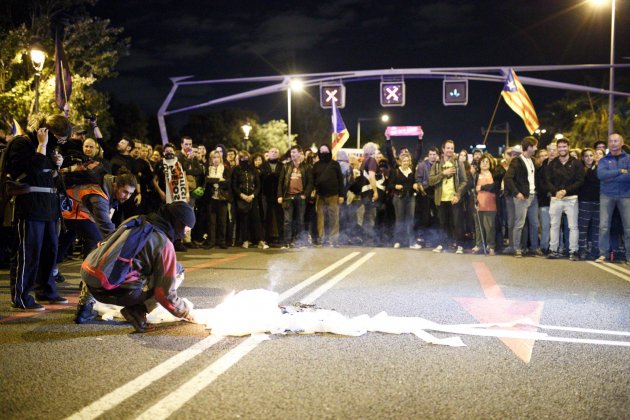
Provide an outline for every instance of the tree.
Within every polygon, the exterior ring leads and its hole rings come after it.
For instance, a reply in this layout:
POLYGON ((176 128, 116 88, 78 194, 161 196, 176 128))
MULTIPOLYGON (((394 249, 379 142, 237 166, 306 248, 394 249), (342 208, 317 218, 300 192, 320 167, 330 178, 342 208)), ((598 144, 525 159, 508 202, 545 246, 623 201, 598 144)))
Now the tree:
POLYGON ((96 0, 42 0, 29 2, 19 1, 9 1, 3 4, 3 30, 0 35, 0 120, 9 125, 13 118, 24 123, 31 112, 34 96, 34 73, 29 56, 29 45, 33 39, 38 39, 48 54, 40 79, 40 109, 43 114, 60 112, 54 101, 54 35, 62 36, 62 44, 71 66, 73 90, 70 100, 70 120, 80 123, 86 114, 98 114, 100 127, 106 134, 112 123, 108 110, 108 96, 98 91, 93 85, 100 79, 117 76, 113 69, 121 57, 128 54, 129 39, 120 39, 122 29, 110 27, 109 21, 89 16, 86 6, 94 5, 96 0))
MULTIPOLYGON (((587 93, 569 93, 564 98, 549 105, 541 116, 541 126, 546 128, 549 133, 562 133, 571 140, 571 146, 580 148, 591 147, 595 141, 607 139, 608 127, 608 95, 591 95, 587 93)), ((623 133, 628 133, 630 129, 630 101, 626 98, 615 98, 614 130, 623 133)), ((622 86, 628 83, 621 79, 618 84, 619 90, 625 90, 622 86)))

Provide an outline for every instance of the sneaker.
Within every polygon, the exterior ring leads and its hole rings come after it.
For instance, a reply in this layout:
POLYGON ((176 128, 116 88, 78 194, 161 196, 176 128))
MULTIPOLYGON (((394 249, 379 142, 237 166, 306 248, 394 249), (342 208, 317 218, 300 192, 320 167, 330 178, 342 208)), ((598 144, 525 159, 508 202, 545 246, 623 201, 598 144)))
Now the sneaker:
POLYGON ((242 244, 242 248, 248 249, 250 245, 250 242, 248 241, 244 241, 242 244))
POLYGON ((14 303, 11 304, 11 309, 15 311, 44 311, 45 307, 35 302, 31 303, 24 306, 20 306, 14 303))
POLYGON ((443 247, 442 245, 438 245, 437 247, 432 250, 433 252, 437 253, 441 253, 443 251, 443 247))
POLYGON ((56 276, 54 276, 54 279, 56 283, 62 283, 66 281, 66 279, 64 275, 59 272, 58 272, 56 276))
POLYGON ((478 254, 480 252, 480 248, 475 246, 475 247, 472 248, 471 251, 472 254, 478 254))
POLYGON ((94 300, 89 300, 85 302, 78 304, 75 314, 74 321, 77 324, 84 324, 94 320, 97 316, 97 312, 93 308, 94 304, 94 300))
POLYGON ((455 253, 458 254, 463 254, 464 252, 463 247, 461 246, 457 246, 457 249, 455 253))
POLYGON ((419 244, 416 243, 411 245, 408 247, 415 250, 422 249, 422 246, 419 244))
POLYGON ((139 304, 126 307, 121 309, 121 313, 126 320, 133 326, 136 333, 145 333, 147 324, 146 317, 146 308, 144 304, 139 304))
POLYGON ((264 241, 260 241, 258 244, 258 248, 261 249, 266 250, 264 249, 269 249, 269 245, 267 245, 264 241))
POLYGON ((594 260, 596 261, 594 262, 599 263, 605 263, 606 261, 606 257, 604 256, 600 256, 594 260))
POLYGON ((560 253, 552 251, 550 251, 546 258, 549 259, 558 259, 562 258, 562 255, 560 253))
POLYGON ((543 249, 538 248, 534 251, 534 255, 537 257, 544 257, 545 255, 543 251, 541 250, 543 249))
POLYGON ((393 248, 397 249, 400 248, 400 242, 399 244, 398 242, 394 244, 393 248))
POLYGON ((507 255, 509 255, 514 254, 515 250, 511 247, 507 247, 502 250, 502 254, 507 255))
POLYGON ((285 250, 290 248, 288 244, 285 244, 281 246, 280 249, 285 250))
POLYGON ((496 254, 494 249, 492 248, 488 248, 487 255, 491 256, 495 256, 496 254))
POLYGON ((523 256, 523 254, 521 250, 517 250, 514 252, 514 256, 517 258, 522 258, 523 256))
POLYGON ((571 252, 569 255, 569 260, 572 261, 579 261, 580 259, 576 252, 571 252))
POLYGON ((58 295, 51 297, 46 297, 36 296, 36 300, 38 303, 45 302, 43 303, 54 304, 67 304, 69 300, 65 298, 58 295))

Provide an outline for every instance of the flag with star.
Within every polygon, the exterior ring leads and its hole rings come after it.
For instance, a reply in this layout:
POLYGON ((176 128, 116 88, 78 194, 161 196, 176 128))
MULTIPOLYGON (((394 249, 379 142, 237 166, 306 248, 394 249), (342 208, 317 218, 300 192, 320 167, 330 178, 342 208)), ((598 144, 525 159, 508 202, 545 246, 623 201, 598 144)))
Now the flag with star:
POLYGON ((539 128, 539 122, 532 102, 513 69, 510 70, 501 94, 505 101, 512 110, 522 118, 530 134, 533 134, 536 129, 539 128))
POLYGON ((349 137, 349 133, 340 114, 339 110, 336 105, 336 101, 333 101, 332 112, 332 124, 333 128, 332 139, 332 153, 333 159, 335 159, 338 151, 344 146, 349 137))

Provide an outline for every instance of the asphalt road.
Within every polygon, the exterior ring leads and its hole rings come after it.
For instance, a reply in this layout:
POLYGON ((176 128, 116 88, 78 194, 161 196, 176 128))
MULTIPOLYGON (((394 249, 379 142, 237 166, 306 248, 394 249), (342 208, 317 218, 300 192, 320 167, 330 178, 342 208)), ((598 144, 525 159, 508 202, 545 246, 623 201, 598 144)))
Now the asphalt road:
MULTIPOLYGON (((220 338, 201 326, 182 322, 157 325, 147 334, 134 334, 127 323, 98 321, 85 326, 71 323, 75 305, 55 305, 40 313, 11 313, 7 271, 0 271, 0 404, 3 419, 108 418, 218 418, 398 418, 491 419, 495 418, 612 419, 630 418, 630 270, 618 264, 599 266, 585 262, 554 261, 536 258, 490 257, 433 253, 427 250, 364 248, 288 250, 230 249, 222 252, 197 250, 177 255, 188 271, 180 293, 201 308, 213 308, 234 291, 262 288, 281 293, 282 304, 309 303, 350 317, 366 314, 372 317, 383 311, 395 317, 420 317, 437 324, 434 330, 424 329, 429 339, 460 338, 465 348, 431 344, 417 335, 371 332, 355 337, 322 333, 220 338), (476 324, 515 321, 526 317, 536 324, 481 328, 476 324)), ((78 292, 78 261, 61 267, 68 280, 59 289, 75 303, 78 292)))

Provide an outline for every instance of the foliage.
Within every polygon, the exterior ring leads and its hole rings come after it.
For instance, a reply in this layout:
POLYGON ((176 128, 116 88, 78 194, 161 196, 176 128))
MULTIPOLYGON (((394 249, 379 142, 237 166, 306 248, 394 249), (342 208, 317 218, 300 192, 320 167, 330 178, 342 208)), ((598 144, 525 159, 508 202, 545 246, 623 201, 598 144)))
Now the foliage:
MULTIPOLYGON (((550 104, 540 118, 542 127, 546 128, 548 133, 561 133, 571 140, 571 147, 591 147, 596 140, 606 140, 608 131, 608 95, 591 95, 584 93, 569 93, 562 99, 550 104)), ((614 131, 627 135, 630 131, 630 101, 626 98, 616 98, 615 102, 614 125, 614 131)), ((617 86, 621 91, 626 89, 617 86)))
POLYGON ((129 40, 120 38, 123 29, 110 27, 110 21, 89 16, 85 6, 94 5, 95 0, 40 0, 42 1, 20 2, 10 1, 4 5, 5 13, 3 30, 0 34, 0 124, 9 125, 14 117, 23 124, 32 111, 35 95, 35 73, 30 62, 29 47, 33 39, 38 39, 47 54, 39 85, 39 105, 41 114, 60 113, 54 99, 55 80, 54 69, 54 35, 62 36, 62 44, 69 62, 72 73, 73 92, 70 101, 70 119, 76 123, 83 123, 85 114, 98 114, 100 128, 106 135, 112 123, 108 110, 108 96, 93 87, 98 80, 117 76, 113 69, 120 58, 128 54, 129 40), (19 20, 6 18, 18 16, 19 20))

